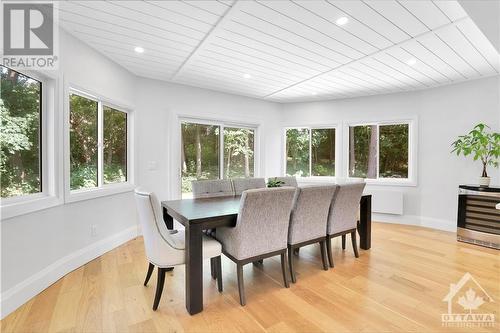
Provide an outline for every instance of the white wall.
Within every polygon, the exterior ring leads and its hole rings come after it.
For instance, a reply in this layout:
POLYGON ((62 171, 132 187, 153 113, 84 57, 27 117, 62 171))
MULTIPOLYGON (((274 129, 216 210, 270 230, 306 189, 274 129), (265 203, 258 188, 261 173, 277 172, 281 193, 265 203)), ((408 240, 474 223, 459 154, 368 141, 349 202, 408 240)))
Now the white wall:
MULTIPOLYGON (((481 173, 481 164, 467 159, 450 154, 450 145, 458 135, 467 133, 476 123, 483 122, 498 131, 500 127, 500 81, 499 76, 422 91, 332 101, 288 104, 284 105, 283 116, 283 126, 342 123, 344 121, 360 120, 395 119, 418 117, 418 184, 414 187, 382 186, 368 186, 373 190, 401 191, 404 195, 404 216, 376 215, 375 219, 380 220, 417 224, 451 230, 456 226, 457 190, 459 184, 476 183, 481 173)), ((498 184, 500 179, 498 171, 491 168, 492 184, 498 184)))
POLYGON ((179 117, 190 117, 219 120, 239 123, 258 124, 258 139, 256 143, 260 156, 258 168, 260 172, 255 176, 272 176, 279 175, 281 161, 275 156, 281 149, 280 121, 281 117, 281 105, 255 99, 158 81, 145 79, 140 79, 137 83, 137 98, 136 102, 138 139, 137 144, 137 165, 139 178, 138 183, 142 186, 157 193, 160 199, 178 198, 180 187, 179 177, 180 167, 180 144, 179 117), (156 170, 149 170, 149 162, 155 162, 157 166, 156 170))
MULTIPOLYGON (((136 233, 136 215, 132 192, 58 206, 1 221, 1 295, 2 317, 64 274, 115 244, 133 237, 136 233), (90 228, 91 224, 97 225, 97 236, 91 237, 90 228)), ((60 32, 60 76, 66 84, 76 85, 126 105, 134 105, 135 80, 133 76, 127 71, 63 31, 60 32)), ((56 110, 58 117, 62 117, 62 110, 56 110)))

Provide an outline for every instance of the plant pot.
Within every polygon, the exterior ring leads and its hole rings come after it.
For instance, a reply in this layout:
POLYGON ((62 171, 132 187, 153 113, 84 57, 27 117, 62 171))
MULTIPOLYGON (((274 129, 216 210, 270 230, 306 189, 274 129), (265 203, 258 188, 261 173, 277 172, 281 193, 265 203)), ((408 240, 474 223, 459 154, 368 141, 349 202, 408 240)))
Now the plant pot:
POLYGON ((489 177, 480 177, 479 180, 479 185, 483 187, 487 187, 491 184, 490 183, 491 178, 489 177))

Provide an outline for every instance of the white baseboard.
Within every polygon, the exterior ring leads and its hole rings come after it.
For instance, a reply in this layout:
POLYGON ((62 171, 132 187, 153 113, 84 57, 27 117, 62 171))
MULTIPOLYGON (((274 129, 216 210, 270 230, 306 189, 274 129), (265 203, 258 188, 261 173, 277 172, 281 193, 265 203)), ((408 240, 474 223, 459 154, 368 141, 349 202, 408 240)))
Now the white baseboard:
POLYGON ((456 232, 456 222, 451 221, 442 219, 437 219, 428 217, 413 215, 395 215, 372 213, 372 219, 373 221, 389 223, 412 225, 426 227, 445 231, 456 232))
POLYGON ((88 246, 70 254, 58 260, 47 267, 7 290, 0 295, 0 319, 2 319, 45 289, 65 275, 79 267, 111 250, 124 243, 138 236, 139 232, 137 226, 133 226, 121 232, 96 242, 88 246))

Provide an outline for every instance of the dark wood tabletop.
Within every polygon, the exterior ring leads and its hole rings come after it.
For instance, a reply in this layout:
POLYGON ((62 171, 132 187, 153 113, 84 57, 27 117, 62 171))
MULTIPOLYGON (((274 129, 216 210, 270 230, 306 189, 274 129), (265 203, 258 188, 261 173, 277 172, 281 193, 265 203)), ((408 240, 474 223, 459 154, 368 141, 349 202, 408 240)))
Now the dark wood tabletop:
MULTIPOLYGON (((164 221, 169 229, 173 229, 173 223, 174 219, 185 226, 185 243, 186 257, 185 262, 186 272, 185 276, 186 286, 186 309, 192 315, 203 311, 203 253, 202 244, 203 230, 221 227, 228 227, 235 226, 240 206, 240 196, 229 196, 225 197, 220 197, 197 199, 188 199, 165 201, 162 202, 163 214, 164 221)), ((358 232, 360 236, 360 248, 367 250, 371 247, 371 195, 363 195, 360 202, 360 220, 358 224, 358 232)))

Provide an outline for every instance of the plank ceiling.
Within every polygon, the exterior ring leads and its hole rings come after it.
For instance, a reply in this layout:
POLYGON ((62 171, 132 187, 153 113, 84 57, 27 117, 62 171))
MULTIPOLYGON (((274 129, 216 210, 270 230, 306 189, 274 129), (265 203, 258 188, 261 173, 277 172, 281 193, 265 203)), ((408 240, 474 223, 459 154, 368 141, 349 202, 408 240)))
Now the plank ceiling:
POLYGON ((500 70, 500 55, 456 1, 314 1, 201 1, 69 1, 60 3, 60 21, 63 28, 138 76, 157 79, 282 102, 343 98, 422 89, 498 74, 500 70), (335 23, 342 16, 350 20, 341 26, 335 23), (139 54, 133 51, 136 46, 142 46, 146 52, 139 54))

